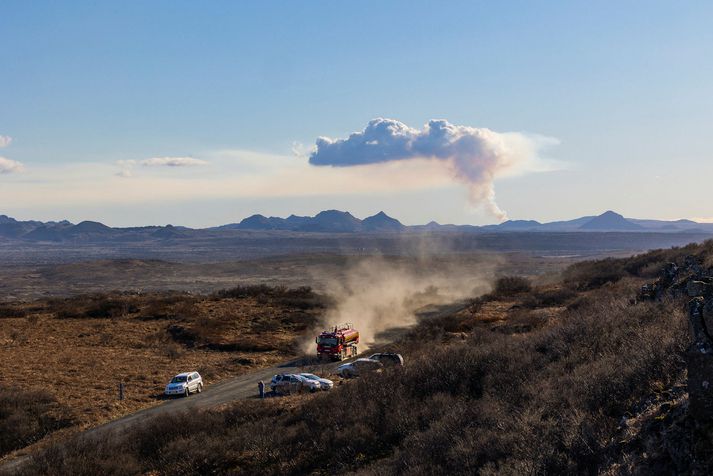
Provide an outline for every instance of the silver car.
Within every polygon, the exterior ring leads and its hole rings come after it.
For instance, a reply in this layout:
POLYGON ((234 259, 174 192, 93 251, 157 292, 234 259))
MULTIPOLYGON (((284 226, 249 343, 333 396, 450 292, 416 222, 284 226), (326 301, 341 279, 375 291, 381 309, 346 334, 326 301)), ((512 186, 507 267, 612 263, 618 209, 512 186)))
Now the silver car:
POLYGON ((273 376, 273 377, 270 383, 271 390, 276 394, 281 395, 286 395, 294 393, 300 393, 308 390, 313 392, 319 390, 321 386, 318 381, 310 380, 297 374, 283 374, 273 376))
POLYGON ((318 382, 320 390, 331 390, 334 385, 333 381, 325 378, 320 377, 314 374, 308 373, 301 373, 300 376, 311 381, 318 382))
POLYGON ((359 358, 352 362, 340 365, 337 369, 337 374, 343 378, 349 378, 358 376, 362 374, 381 369, 383 365, 380 361, 367 358, 359 358))

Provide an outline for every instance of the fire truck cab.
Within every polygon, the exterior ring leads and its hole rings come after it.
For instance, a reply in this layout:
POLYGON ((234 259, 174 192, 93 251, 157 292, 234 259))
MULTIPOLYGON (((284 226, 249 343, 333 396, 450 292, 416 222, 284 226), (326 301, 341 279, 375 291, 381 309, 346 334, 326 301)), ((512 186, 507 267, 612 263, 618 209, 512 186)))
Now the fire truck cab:
POLYGON ((357 345, 359 341, 359 332, 353 328, 353 324, 347 323, 338 325, 328 331, 324 331, 316 338, 317 348, 317 354, 320 359, 327 359, 340 361, 357 355, 357 345))

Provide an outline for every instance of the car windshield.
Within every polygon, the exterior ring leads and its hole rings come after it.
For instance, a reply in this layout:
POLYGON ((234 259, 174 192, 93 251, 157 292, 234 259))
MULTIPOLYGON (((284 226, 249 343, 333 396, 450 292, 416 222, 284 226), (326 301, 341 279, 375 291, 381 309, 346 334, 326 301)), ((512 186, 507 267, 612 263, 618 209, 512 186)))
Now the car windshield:
POLYGON ((308 379, 317 380, 320 378, 314 374, 304 373, 300 375, 308 379))
POLYGON ((335 346, 339 343, 335 337, 320 337, 318 342, 320 345, 327 346, 335 346))
POLYGON ((170 383, 182 383, 187 381, 187 377, 185 376, 175 376, 171 381, 170 383))

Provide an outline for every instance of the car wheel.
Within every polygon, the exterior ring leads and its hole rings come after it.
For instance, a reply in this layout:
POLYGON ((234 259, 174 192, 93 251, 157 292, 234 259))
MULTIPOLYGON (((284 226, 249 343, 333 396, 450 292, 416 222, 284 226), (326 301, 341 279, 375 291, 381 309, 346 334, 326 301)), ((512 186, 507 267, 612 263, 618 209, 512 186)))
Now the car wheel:
POLYGON ((188 397, 190 395, 190 391, 188 387, 186 387, 184 394, 185 397, 188 397))
POLYGON ((197 388, 197 393, 201 393, 203 388, 203 385, 201 384, 199 384, 197 388))

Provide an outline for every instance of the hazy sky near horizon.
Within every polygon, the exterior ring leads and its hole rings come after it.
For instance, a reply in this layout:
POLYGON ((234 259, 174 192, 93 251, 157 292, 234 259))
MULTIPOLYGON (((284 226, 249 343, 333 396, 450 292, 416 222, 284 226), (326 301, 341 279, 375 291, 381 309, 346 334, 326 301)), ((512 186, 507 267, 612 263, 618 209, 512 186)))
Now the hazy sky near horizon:
POLYGON ((95 219, 115 226, 171 223, 206 227, 236 221, 254 213, 280 216, 313 214, 324 209, 343 209, 363 217, 383 210, 407 223, 493 223, 504 217, 550 221, 615 210, 629 217, 713 219, 713 209, 706 194, 713 176, 713 34, 712 2, 527 2, 326 1, 292 2, 85 1, 57 2, 7 0, 0 5, 0 212, 23 219, 95 219), (376 118, 390 118, 392 129, 361 133, 376 118))

